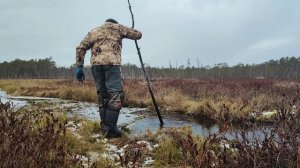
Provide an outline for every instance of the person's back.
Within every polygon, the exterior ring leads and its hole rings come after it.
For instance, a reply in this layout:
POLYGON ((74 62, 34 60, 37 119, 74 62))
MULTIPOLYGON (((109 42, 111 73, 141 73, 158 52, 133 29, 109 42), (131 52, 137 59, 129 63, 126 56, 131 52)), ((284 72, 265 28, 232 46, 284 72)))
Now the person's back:
POLYGON ((86 50, 91 49, 91 57, 90 61, 91 65, 121 65, 121 59, 122 39, 125 38, 136 40, 140 39, 142 37, 142 33, 136 30, 127 27, 117 23, 105 22, 103 25, 92 30, 88 33, 84 39, 77 48, 77 65, 82 65, 84 58, 86 50))
POLYGON ((124 94, 120 67, 121 63, 121 59, 122 39, 125 38, 136 40, 140 39, 142 37, 142 33, 138 31, 119 24, 115 20, 111 19, 107 19, 103 25, 92 30, 87 34, 76 49, 76 54, 77 72, 76 76, 77 80, 82 81, 84 80, 84 74, 82 69, 83 67, 85 54, 87 50, 91 49, 91 60, 90 60, 92 72, 96 85, 97 92, 99 104, 99 110, 101 121, 101 126, 103 134, 109 138, 115 137, 119 137, 123 134, 116 127, 120 110, 122 106, 124 98, 124 94))

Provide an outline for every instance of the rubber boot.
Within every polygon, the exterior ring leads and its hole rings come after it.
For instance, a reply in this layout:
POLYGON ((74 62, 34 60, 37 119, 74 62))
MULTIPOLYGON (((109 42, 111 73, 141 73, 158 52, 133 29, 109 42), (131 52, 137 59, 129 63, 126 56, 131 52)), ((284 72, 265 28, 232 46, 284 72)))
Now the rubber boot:
POLYGON ((103 107, 99 107, 99 111, 101 122, 100 120, 101 131, 103 129, 105 121, 106 110, 107 109, 103 107))
POLYGON ((98 101, 99 106, 100 104, 99 109, 99 113, 101 121, 100 122, 101 130, 103 133, 103 129, 105 121, 106 112, 108 101, 108 99, 102 99, 102 98, 100 95, 98 98, 99 103, 98 101))
POLYGON ((122 136, 122 132, 117 128, 117 123, 119 115, 119 111, 107 109, 106 112, 105 121, 102 131, 104 135, 108 138, 117 138, 122 136))

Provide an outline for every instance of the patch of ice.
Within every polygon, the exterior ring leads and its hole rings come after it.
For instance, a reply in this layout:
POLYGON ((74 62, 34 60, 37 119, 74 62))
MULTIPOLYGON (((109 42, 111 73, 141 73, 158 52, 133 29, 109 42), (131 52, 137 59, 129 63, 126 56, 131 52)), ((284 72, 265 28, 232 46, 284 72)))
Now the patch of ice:
POLYGON ((155 160, 151 159, 153 158, 149 156, 150 157, 146 157, 145 159, 145 163, 144 161, 143 168, 145 166, 149 166, 153 164, 155 160))
POLYGON ((155 148, 159 147, 159 144, 155 144, 154 146, 153 144, 153 148, 155 148))
POLYGON ((262 115, 265 116, 272 116, 278 113, 277 111, 269 111, 267 112, 263 112, 262 115))
POLYGON ((100 138, 102 136, 99 134, 95 134, 90 137, 94 138, 100 138))
POLYGON ((111 144, 107 144, 106 147, 108 151, 115 152, 118 150, 117 146, 111 144))

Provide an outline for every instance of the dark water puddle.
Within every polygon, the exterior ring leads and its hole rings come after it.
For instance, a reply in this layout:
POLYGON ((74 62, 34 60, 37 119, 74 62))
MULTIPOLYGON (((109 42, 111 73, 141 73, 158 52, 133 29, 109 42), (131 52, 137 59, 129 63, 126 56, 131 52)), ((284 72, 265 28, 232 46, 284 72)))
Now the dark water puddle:
MULTIPOLYGON (((204 137, 211 135, 220 133, 220 125, 211 123, 210 124, 198 122, 191 120, 187 117, 183 115, 180 116, 176 115, 174 116, 179 118, 169 117, 163 117, 164 124, 163 129, 170 128, 175 128, 190 127, 194 135, 204 137)), ((132 123, 127 126, 132 134, 137 134, 137 135, 145 133, 147 131, 155 132, 160 129, 160 124, 159 119, 155 116, 147 116, 147 117, 136 121, 132 123)), ((271 125, 262 125, 254 129, 254 128, 243 129, 243 133, 248 140, 255 139, 265 139, 266 135, 270 135, 271 129, 274 127, 271 125)), ((221 134, 228 139, 242 139, 242 129, 235 126, 230 127, 232 128, 228 127, 226 131, 221 134)))
MULTIPOLYGON (((163 121, 164 121, 164 125, 163 128, 178 128, 187 126, 191 128, 193 132, 193 134, 201 136, 207 136, 210 134, 212 134, 218 132, 219 128, 217 125, 215 125, 209 128, 207 128, 204 126, 198 123, 196 123, 186 120, 178 120, 170 118, 164 118, 163 121)), ((130 124, 127 126, 131 131, 134 134, 140 134, 144 133, 148 130, 153 132, 158 130, 159 128, 160 130, 160 123, 157 117, 148 117, 135 121, 134 123, 130 124)))

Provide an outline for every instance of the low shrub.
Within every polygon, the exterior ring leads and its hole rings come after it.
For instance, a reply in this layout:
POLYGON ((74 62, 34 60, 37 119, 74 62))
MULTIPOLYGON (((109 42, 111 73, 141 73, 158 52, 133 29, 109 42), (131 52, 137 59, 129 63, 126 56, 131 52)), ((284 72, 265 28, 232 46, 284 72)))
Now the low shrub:
POLYGON ((20 109, 16 111, 12 111, 6 107, 10 104, 4 104, 0 102, 0 159, 0 167, 69 167, 73 167, 81 165, 80 160, 76 158, 76 156, 70 149, 70 140, 71 136, 66 134, 66 123, 61 123, 52 114, 35 111, 29 111, 25 109, 20 109))

